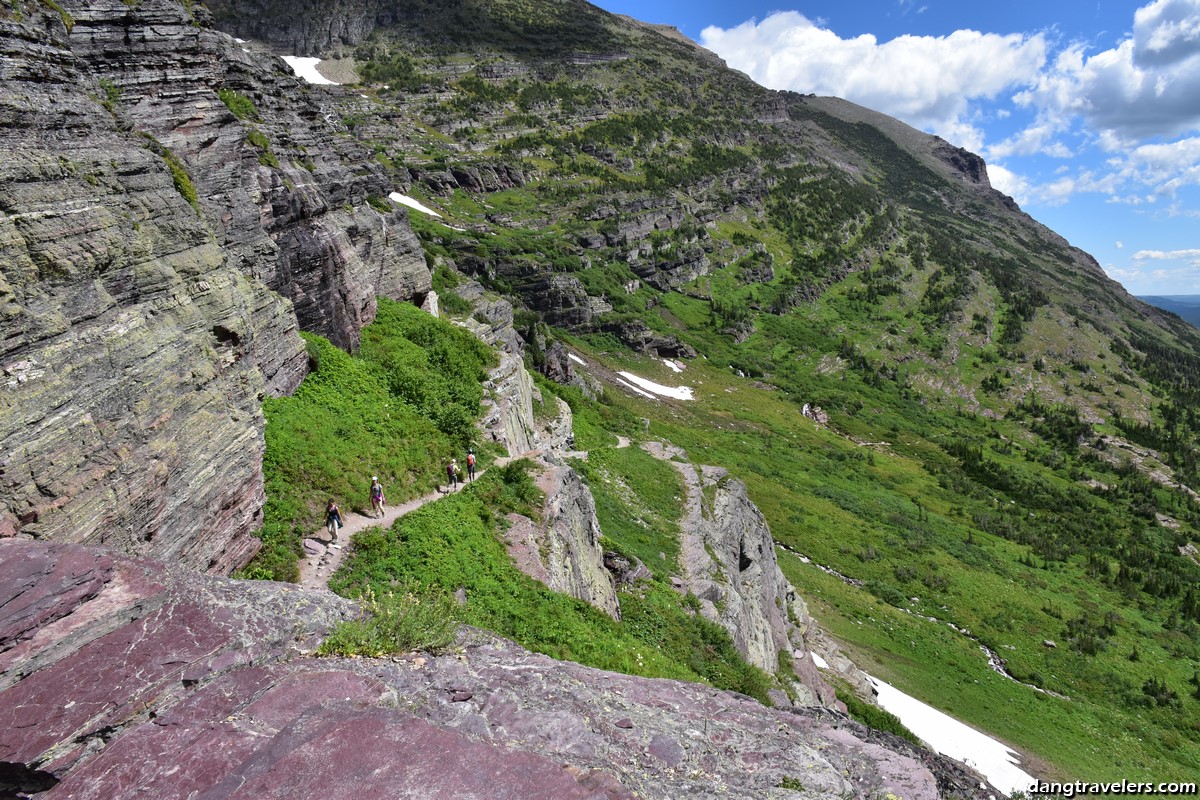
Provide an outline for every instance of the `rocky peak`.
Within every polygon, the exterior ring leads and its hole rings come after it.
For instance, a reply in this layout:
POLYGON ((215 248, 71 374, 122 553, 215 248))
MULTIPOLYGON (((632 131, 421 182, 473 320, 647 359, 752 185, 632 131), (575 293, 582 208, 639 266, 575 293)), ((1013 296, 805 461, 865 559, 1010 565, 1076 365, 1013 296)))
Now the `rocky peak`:
POLYGON ((947 142, 938 139, 933 149, 934 156, 949 164, 968 182, 991 188, 987 173, 986 165, 983 158, 963 148, 954 146, 947 142))

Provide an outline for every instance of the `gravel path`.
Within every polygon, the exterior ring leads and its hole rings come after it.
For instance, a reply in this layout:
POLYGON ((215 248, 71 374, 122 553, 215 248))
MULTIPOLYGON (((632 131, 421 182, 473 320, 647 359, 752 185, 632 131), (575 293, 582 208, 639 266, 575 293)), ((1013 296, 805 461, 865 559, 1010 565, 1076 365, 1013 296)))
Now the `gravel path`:
MULTIPOLYGON (((306 556, 301 563, 299 585, 306 589, 327 588, 329 578, 339 567, 354 535, 371 527, 389 528, 401 517, 429 503, 461 490, 468 484, 464 478, 454 490, 444 487, 396 506, 385 507, 383 518, 374 518, 354 512, 342 512, 343 525, 335 542, 329 542, 326 530, 322 527, 319 533, 314 533, 304 541, 306 556)), ((505 458, 497 461, 494 466, 501 466, 513 459, 505 458)), ((487 471, 476 469, 476 481, 487 471)))

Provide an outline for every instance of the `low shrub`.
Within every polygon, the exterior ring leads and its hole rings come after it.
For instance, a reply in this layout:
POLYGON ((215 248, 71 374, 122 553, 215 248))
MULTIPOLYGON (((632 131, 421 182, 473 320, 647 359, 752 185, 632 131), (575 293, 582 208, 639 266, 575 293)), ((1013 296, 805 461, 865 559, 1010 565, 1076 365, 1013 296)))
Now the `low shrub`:
POLYGON ((385 593, 377 594, 369 585, 359 599, 363 615, 358 619, 339 623, 318 649, 318 655, 363 656, 381 656, 418 650, 437 654, 446 651, 454 642, 458 608, 453 598, 443 591, 425 588, 412 581, 406 581, 385 593))

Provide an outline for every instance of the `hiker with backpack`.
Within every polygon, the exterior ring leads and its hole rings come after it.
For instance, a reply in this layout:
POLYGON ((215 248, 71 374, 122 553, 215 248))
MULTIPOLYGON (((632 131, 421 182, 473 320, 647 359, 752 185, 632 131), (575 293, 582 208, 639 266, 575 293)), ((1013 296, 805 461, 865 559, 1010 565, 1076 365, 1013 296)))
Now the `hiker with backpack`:
POLYGON ((461 476, 461 469, 456 460, 452 459, 446 468, 447 472, 448 482, 450 491, 457 489, 459 479, 461 476))
POLYGON ((382 487, 377 476, 373 476, 370 491, 370 498, 373 514, 373 516, 380 518, 384 516, 384 508, 385 500, 382 487))
POLYGON ((331 543, 337 541, 337 532, 343 525, 340 515, 340 510, 333 498, 330 498, 327 505, 326 512, 326 526, 331 538, 331 543))
POLYGON ((468 449, 468 453, 466 458, 468 479, 472 482, 475 478, 476 458, 473 449, 468 449))

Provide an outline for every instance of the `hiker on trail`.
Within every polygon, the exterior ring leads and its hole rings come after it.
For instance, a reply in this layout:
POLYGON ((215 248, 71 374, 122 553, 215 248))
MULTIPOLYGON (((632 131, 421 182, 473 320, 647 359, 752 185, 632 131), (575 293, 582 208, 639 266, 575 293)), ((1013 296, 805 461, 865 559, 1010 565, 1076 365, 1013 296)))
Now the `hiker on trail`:
POLYGON ((461 469, 457 463, 456 459, 452 459, 447 466, 447 473, 449 488, 451 490, 457 489, 458 485, 458 480, 461 475, 461 469))
POLYGON ((340 515, 340 510, 333 498, 330 498, 327 505, 325 522, 332 542, 337 540, 337 532, 343 525, 340 515))
POLYGON ((370 498, 374 517, 382 517, 384 514, 384 508, 385 500, 382 487, 377 476, 373 476, 370 491, 370 498))
POLYGON ((475 478, 475 474, 476 458, 473 449, 469 449, 466 459, 468 479, 472 482, 475 478))

